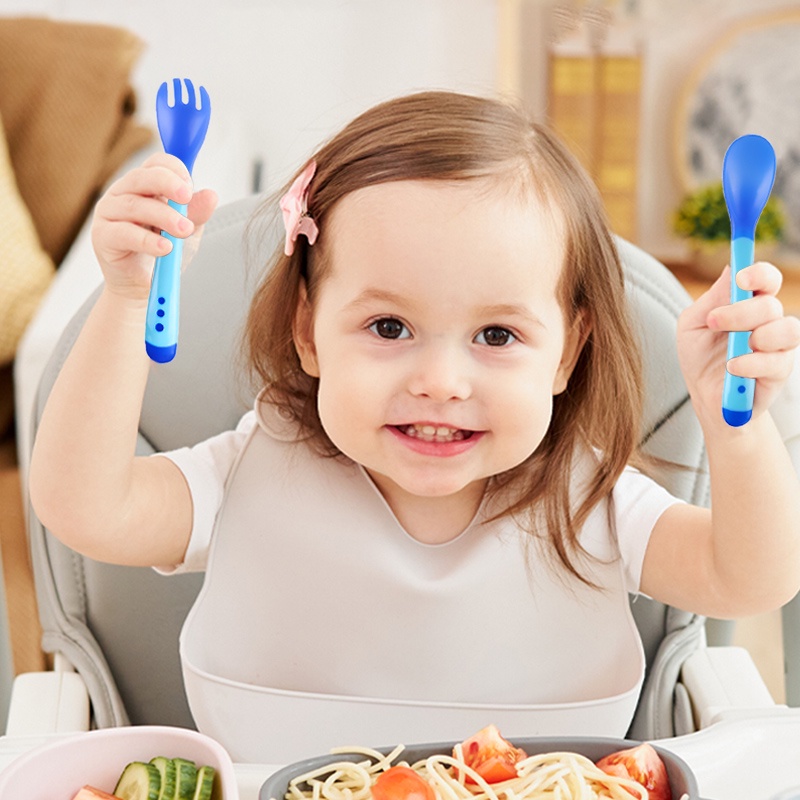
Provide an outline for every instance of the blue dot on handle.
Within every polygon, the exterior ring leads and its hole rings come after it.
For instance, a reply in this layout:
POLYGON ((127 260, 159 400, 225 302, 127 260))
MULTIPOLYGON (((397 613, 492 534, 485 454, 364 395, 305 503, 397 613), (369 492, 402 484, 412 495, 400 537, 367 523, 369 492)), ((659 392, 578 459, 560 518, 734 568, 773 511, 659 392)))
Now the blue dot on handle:
POLYGON ((165 302, 165 298, 163 297, 159 297, 158 299, 158 303, 160 304, 164 304, 165 302))
POLYGON ((155 329, 160 332, 164 330, 164 325, 160 322, 155 325, 155 329))
POLYGON ((158 317, 163 317, 165 316, 165 312, 164 309, 158 309, 157 312, 156 311, 158 317))
POLYGON ((745 393, 746 389, 747 388, 743 385, 739 385, 736 390, 740 393, 745 393))

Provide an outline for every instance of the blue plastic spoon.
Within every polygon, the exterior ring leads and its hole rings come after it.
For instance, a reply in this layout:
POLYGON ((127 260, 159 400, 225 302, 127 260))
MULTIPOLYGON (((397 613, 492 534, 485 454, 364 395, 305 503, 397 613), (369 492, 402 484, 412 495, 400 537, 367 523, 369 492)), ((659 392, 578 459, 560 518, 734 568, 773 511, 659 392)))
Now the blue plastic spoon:
MULTIPOLYGON (((157 258, 152 278, 146 317, 145 343, 146 351, 152 360, 161 363, 170 362, 176 354, 178 338, 180 281, 183 240, 162 232, 172 243, 172 250, 165 256, 157 258)), ((182 100, 182 88, 180 79, 174 79, 174 105, 169 105, 167 83, 163 82, 158 91, 156 101, 157 123, 165 152, 180 158, 191 174, 196 158, 205 138, 210 118, 210 100, 204 87, 199 87, 200 108, 197 107, 194 87, 191 81, 186 78, 187 100, 182 100)), ((168 204, 185 216, 187 212, 187 206, 170 200, 168 204)))
MULTIPOLYGON (((771 192, 776 172, 776 157, 770 142, 759 135, 745 135, 734 140, 725 154, 722 171, 724 195, 731 223, 731 304, 752 297, 752 292, 738 288, 736 279, 738 271, 754 263, 754 245, 756 225, 771 192)), ((727 424, 736 427, 746 424, 752 416, 755 379, 732 375, 725 370, 722 403, 722 414, 727 424)), ((728 334, 727 359, 753 352, 748 344, 751 331, 735 331, 728 334)))

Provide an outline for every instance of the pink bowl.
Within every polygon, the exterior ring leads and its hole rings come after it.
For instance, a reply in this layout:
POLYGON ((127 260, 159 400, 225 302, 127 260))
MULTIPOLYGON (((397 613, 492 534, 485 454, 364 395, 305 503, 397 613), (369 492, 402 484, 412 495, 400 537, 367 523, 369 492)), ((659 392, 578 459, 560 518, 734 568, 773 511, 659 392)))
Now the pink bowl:
POLYGON ((188 729, 164 726, 130 726, 97 730, 60 737, 19 756, 0 773, 0 797, 4 800, 71 800, 81 787, 87 784, 111 793, 124 767, 132 761, 147 761, 156 756, 194 760, 198 765, 209 765, 217 769, 217 787, 221 789, 220 800, 240 800, 231 759, 222 746, 209 737, 188 729))

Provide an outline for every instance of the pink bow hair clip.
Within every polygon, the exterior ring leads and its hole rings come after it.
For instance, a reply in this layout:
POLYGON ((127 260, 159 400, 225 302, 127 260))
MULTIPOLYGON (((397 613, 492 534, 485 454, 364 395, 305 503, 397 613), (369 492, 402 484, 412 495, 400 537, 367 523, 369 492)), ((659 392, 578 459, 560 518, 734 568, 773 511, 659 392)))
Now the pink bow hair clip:
POLYGON ((301 234, 307 237, 309 244, 313 245, 317 238, 319 231, 317 224, 307 213, 307 205, 308 187, 314 175, 317 166, 315 161, 311 161, 295 180, 286 194, 281 198, 280 202, 286 234, 284 251, 287 256, 293 255, 296 238, 301 234))

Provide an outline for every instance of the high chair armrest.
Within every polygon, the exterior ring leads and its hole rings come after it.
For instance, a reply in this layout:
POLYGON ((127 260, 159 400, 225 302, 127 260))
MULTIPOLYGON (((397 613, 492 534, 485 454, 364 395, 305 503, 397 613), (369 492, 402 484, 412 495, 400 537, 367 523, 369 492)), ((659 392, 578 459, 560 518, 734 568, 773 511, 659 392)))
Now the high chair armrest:
POLYGON ((37 735, 55 733, 83 732, 90 729, 90 707, 88 691, 82 677, 75 671, 55 670, 57 671, 21 673, 13 682, 5 735, 12 736, 37 735))
POLYGON ((728 646, 701 648, 688 657, 682 666, 681 679, 689 694, 697 727, 701 729, 709 726, 721 719, 757 709, 774 708, 776 704, 748 651, 741 647, 728 646))

